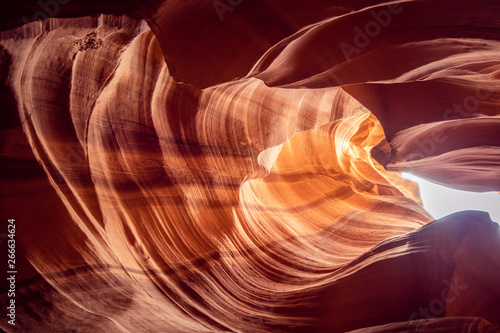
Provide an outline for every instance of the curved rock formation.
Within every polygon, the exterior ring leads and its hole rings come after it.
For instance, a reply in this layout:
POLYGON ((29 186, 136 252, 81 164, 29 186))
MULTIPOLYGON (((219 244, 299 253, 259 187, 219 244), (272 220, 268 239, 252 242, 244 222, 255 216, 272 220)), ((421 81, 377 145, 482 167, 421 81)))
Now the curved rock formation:
MULTIPOLYGON (((17 20, 0 33, 2 100, 6 108, 1 119, 2 219, 16 218, 18 265, 16 327, 0 321, 0 327, 7 332, 342 332, 406 331, 411 332, 494 332, 500 326, 499 227, 483 212, 463 212, 436 221, 423 209, 415 183, 402 179, 398 171, 409 171, 448 186, 478 191, 500 191, 498 46, 500 4, 493 1, 466 3, 424 0, 383 3, 376 1, 254 1, 140 1, 136 8, 104 3, 81 12, 78 1, 44 20, 19 25, 17 20)), ((10 302, 6 287, 1 296, 2 304, 10 302)))

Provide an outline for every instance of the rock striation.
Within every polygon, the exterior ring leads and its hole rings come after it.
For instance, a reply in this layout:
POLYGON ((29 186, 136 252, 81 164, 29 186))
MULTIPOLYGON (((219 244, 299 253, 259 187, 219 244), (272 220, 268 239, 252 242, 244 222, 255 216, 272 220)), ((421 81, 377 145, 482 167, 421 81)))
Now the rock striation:
MULTIPOLYGON (((7 332, 497 332, 500 326, 500 235, 499 226, 484 212, 466 211, 435 221, 422 206, 417 185, 400 177, 399 171, 410 172, 451 187, 476 191, 500 191, 500 79, 498 1, 457 2, 449 0, 381 1, 212 1, 141 1, 129 7, 109 1, 82 10, 76 0, 46 19, 30 22, 8 21, 0 36, 0 97, 5 107, 0 119, 1 219, 17 219, 19 281, 16 296, 19 305, 15 327, 2 320, 0 327, 7 332)), ((29 18, 37 9, 16 10, 29 18)), ((0 296, 5 305, 8 301, 5 287, 0 296)))

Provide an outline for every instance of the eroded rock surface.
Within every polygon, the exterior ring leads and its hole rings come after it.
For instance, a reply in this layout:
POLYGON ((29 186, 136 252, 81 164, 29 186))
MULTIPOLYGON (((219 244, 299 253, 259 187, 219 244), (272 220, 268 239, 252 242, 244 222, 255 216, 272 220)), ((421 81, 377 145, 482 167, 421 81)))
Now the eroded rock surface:
POLYGON ((102 4, 79 16, 77 3, 51 17, 0 32, 2 98, 5 108, 0 129, 2 219, 16 218, 20 260, 16 328, 0 321, 0 327, 9 332, 342 332, 356 330, 360 332, 478 332, 498 330, 500 302, 500 236, 498 226, 483 212, 462 212, 435 222, 422 206, 416 185, 401 178, 397 171, 409 171, 449 186, 478 191, 500 191, 499 146, 499 2, 406 1, 389 4, 375 1, 254 1, 192 1, 142 1, 126 16, 124 7, 102 4))

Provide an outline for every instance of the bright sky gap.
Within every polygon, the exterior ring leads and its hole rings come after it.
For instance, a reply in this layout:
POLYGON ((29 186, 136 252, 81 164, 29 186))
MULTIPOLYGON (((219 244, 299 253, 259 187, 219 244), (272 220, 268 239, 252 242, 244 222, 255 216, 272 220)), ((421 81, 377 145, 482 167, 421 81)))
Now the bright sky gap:
POLYGON ((419 184, 421 197, 425 208, 436 220, 453 213, 465 210, 479 210, 488 212, 493 221, 500 222, 500 195, 496 192, 489 192, 481 193, 458 190, 446 187, 420 178, 414 175, 407 173, 403 173, 403 177, 416 182, 419 184))

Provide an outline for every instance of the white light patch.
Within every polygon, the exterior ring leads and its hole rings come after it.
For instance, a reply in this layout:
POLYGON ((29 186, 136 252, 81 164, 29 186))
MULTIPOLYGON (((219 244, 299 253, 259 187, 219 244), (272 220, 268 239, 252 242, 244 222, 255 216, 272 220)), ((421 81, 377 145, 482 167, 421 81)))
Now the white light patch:
POLYGON ((420 178, 414 175, 407 173, 403 173, 403 178, 418 182, 421 196, 425 208, 436 220, 453 213, 466 210, 476 210, 485 211, 489 213, 492 220, 498 223, 500 222, 500 195, 496 192, 487 192, 481 193, 458 190, 446 187, 420 178))

